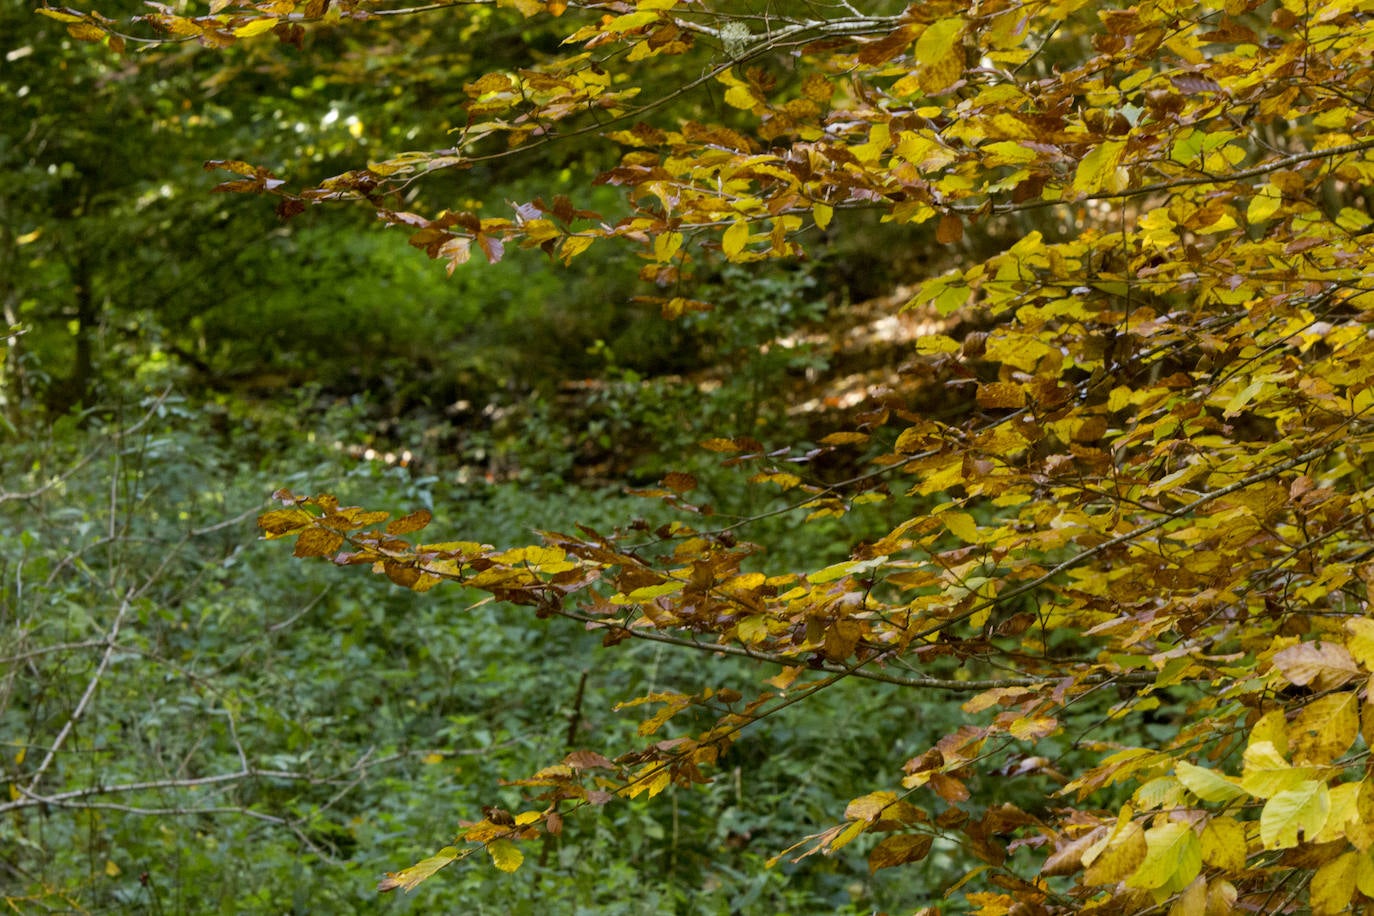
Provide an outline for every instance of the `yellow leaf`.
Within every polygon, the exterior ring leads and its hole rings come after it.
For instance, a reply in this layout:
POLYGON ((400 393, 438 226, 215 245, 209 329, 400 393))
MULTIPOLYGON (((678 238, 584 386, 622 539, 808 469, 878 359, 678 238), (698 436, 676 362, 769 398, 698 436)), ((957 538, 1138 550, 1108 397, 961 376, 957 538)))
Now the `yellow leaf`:
POLYGON ((110 877, 117 877, 123 870, 112 860, 107 860, 104 867, 105 874, 110 877))
POLYGON ((963 72, 963 54, 959 40, 965 28, 965 20, 958 18, 947 18, 933 23, 924 30, 916 43, 915 56, 921 67, 918 79, 922 91, 929 95, 941 92, 960 78, 963 72))
POLYGON ((258 526, 263 530, 265 539, 272 539, 287 536, 312 523, 315 517, 307 511, 297 508, 269 511, 258 518, 258 526))
POLYGON ((1338 842, 1348 838, 1358 848, 1366 848, 1365 844, 1361 844, 1355 840, 1363 830, 1359 807, 1359 797, 1364 786, 1364 782, 1349 782, 1338 784, 1330 788, 1329 794, 1330 804, 1330 813, 1322 832, 1311 839, 1317 843, 1338 842))
POLYGON ((1209 819, 1205 825, 1200 839, 1202 859, 1208 866, 1229 872, 1239 872, 1244 869, 1248 851, 1245 827, 1231 817, 1218 816, 1209 819))
POLYGON ((1228 881, 1214 879, 1209 886, 1207 908, 1208 916, 1228 916, 1235 911, 1235 905, 1239 895, 1234 885, 1228 881))
POLYGON ((754 92, 748 85, 733 85, 725 92, 724 99, 728 105, 742 110, 751 111, 761 103, 754 92))
POLYGON ((1374 858, 1371 858, 1371 853, 1367 851, 1362 853, 1357 861, 1356 878, 1356 885, 1362 894, 1368 897, 1374 897, 1374 858))
POLYGON ((992 167, 1007 165, 1021 165, 1036 161, 1040 154, 1018 142, 1013 140, 1004 140, 987 144, 979 148, 979 152, 985 165, 992 167))
POLYGON ((614 18, 602 26, 602 30, 608 33, 632 31, 656 21, 660 18, 657 12, 651 9, 641 9, 640 11, 619 16, 614 18))
POLYGON ((636 773, 627 784, 618 791, 623 797, 634 798, 647 792, 650 798, 655 797, 669 786, 671 778, 668 766, 661 764, 648 764, 636 773))
POLYGON ((1036 337, 1027 334, 1017 333, 1003 329, 996 333, 988 336, 985 355, 988 360, 1001 363, 1028 372, 1034 372, 1041 359, 1052 351, 1051 347, 1036 337))
POLYGON ((832 206, 822 203, 816 203, 813 207, 813 216, 815 223, 818 228, 823 230, 827 228, 831 221, 834 211, 832 206))
POLYGON ((398 888, 408 892, 457 858, 459 851, 456 847, 449 846, 442 849, 435 855, 399 872, 387 874, 378 886, 378 892, 387 892, 398 888))
POLYGON ((1347 619, 1345 626, 1351 635, 1347 645, 1348 649, 1356 661, 1367 670, 1374 671, 1374 620, 1361 617, 1347 619))
POLYGON ((747 221, 741 219, 734 222, 722 235, 722 250, 728 259, 734 260, 740 255, 749 239, 749 225, 747 221))
POLYGON ((1273 383, 1260 380, 1253 380, 1227 402, 1224 408, 1224 416, 1229 418, 1238 414, 1258 395, 1268 389, 1272 391, 1274 387, 1273 383))
POLYGON ((679 232, 667 232, 654 237, 654 257, 656 261, 665 263, 671 260, 681 248, 683 243, 683 234, 679 232))
POLYGON ((1286 713, 1282 708, 1275 708, 1264 714, 1256 721, 1251 730, 1247 743, 1252 744, 1266 741, 1272 743, 1279 754, 1285 756, 1288 752, 1288 743, 1286 713))
POLYGON ((1272 184, 1265 184, 1254 197, 1252 197, 1247 208, 1246 217, 1247 223, 1253 224, 1267 220, 1277 212, 1282 203, 1281 191, 1272 184))
POLYGON ((862 163, 866 165, 876 165, 883 154, 887 152, 891 142, 891 136, 890 125, 884 122, 878 122, 871 125, 867 141, 851 147, 850 152, 862 163))
POLYGON ((245 24, 234 29, 234 35, 239 38, 250 38, 271 31, 276 25, 278 20, 274 17, 265 17, 251 20, 245 24))
POLYGON ((1324 827, 1330 812, 1329 792, 1325 783, 1311 778, 1295 788, 1276 793, 1265 805, 1260 817, 1260 837, 1264 848, 1270 850, 1292 848, 1312 838, 1324 827))
POLYGON ((980 407, 992 409, 1009 408, 1020 408, 1025 406, 1026 398, 1025 390, 1018 384, 1007 382, 987 382, 979 385, 976 394, 976 401, 980 407))
POLYGON ((972 516, 965 512, 953 511, 944 513, 939 516, 941 521, 949 531, 965 543, 974 544, 979 543, 978 536, 978 527, 972 516))
POLYGON ((855 821, 843 829, 829 844, 829 851, 835 851, 845 846, 864 832, 866 825, 865 821, 855 821))
POLYGON ((1114 191, 1123 189, 1117 183, 1116 173, 1125 147, 1125 141, 1113 140, 1104 142, 1090 152, 1079 164, 1073 183, 1073 190, 1081 194, 1094 194, 1104 189, 1114 191))
POLYGON ((1241 786, 1249 794, 1262 798, 1270 798, 1284 791, 1291 791, 1311 779, 1312 769, 1292 767, 1271 742, 1262 741, 1249 744, 1244 753, 1241 786))
POLYGON ((573 258, 585 251, 592 245, 594 238, 589 236, 577 235, 571 235, 565 238, 560 248, 560 256, 565 264, 570 263, 573 258))
POLYGON ((1354 691, 1345 691, 1318 698, 1300 710, 1290 726, 1290 749, 1295 763, 1324 765, 1332 763, 1349 749, 1357 737, 1359 728, 1358 697, 1354 691))
POLYGON ((946 335, 940 334, 932 334, 919 337, 915 342, 915 348, 917 353, 925 355, 936 354, 951 354, 960 352, 962 348, 961 343, 946 335))
POLYGON ((625 596, 624 603, 641 603, 650 601, 656 598, 675 593, 683 588, 685 583, 677 581, 672 581, 654 585, 637 588, 625 596))
POLYGON ((844 818, 852 820, 856 819, 868 822, 876 821, 885 809, 897 801, 897 793, 890 791, 877 791, 850 801, 845 810, 844 818))
POLYGON ((1215 771, 1195 765, 1181 760, 1177 765, 1175 771, 1179 780, 1185 788, 1202 801, 1216 803, 1228 801, 1247 796, 1245 790, 1215 771))
POLYGON ((1086 852, 1083 861, 1089 866, 1083 877, 1083 883, 1090 886, 1119 883, 1133 873, 1147 857, 1148 845, 1142 828, 1135 821, 1129 821, 1113 832, 1100 854, 1090 860, 1086 852))
POLYGON ((740 620, 736 626, 736 634, 740 641, 749 644, 756 644, 766 639, 768 635, 767 618, 762 615, 750 615, 740 620))
POLYGON ((51 18, 60 22, 69 23, 74 23, 83 21, 83 16, 64 10, 59 10, 43 7, 34 10, 35 13, 51 18))
POLYGON ((486 846, 495 866, 501 871, 509 873, 514 872, 519 869, 524 860, 523 854, 515 844, 510 839, 497 839, 492 841, 486 846))
POLYGON ((1031 717, 1017 717, 1008 728, 1008 733, 1019 740, 1026 741, 1046 737, 1057 732, 1060 724, 1056 718, 1044 716, 1033 716, 1031 717))
POLYGON ((1313 916, 1337 916, 1348 912, 1356 886, 1359 862, 1364 856, 1354 851, 1350 851, 1320 866, 1313 875, 1311 882, 1310 903, 1313 916))
POLYGON ((1199 875, 1176 900, 1168 911, 1168 916, 1205 916, 1207 909, 1207 881, 1199 875))

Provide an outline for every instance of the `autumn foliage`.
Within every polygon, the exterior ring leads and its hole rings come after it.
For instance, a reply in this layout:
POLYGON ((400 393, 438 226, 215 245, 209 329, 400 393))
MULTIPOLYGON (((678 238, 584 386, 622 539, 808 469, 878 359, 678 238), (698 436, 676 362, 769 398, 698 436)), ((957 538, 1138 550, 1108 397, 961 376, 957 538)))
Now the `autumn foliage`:
MULTIPOLYGON (((470 82, 451 148, 395 154, 305 187, 244 161, 209 163, 233 174, 219 189, 275 195, 284 216, 328 200, 370 208, 451 269, 475 254, 491 262, 526 248, 567 263, 594 245, 623 245, 667 318, 712 307, 692 296, 691 276, 706 264, 797 258, 860 209, 899 227, 927 226, 948 258, 915 289, 908 306, 962 319, 952 332, 920 338, 912 371, 957 393, 958 411, 933 415, 901 393, 876 398, 811 452, 868 450, 863 472, 833 484, 734 430, 702 445, 792 496, 798 523, 885 501, 904 520, 825 568, 761 571, 744 525, 715 523, 688 473, 669 474, 654 495, 683 509, 682 522, 654 530, 544 532, 535 546, 496 546, 429 535, 424 511, 397 518, 283 490, 260 524, 267 537, 293 541, 296 555, 366 567, 417 593, 450 581, 604 633, 606 646, 638 638, 758 661, 762 682, 753 696, 720 687, 627 700, 651 708, 640 747, 581 750, 530 766, 525 811, 474 813, 454 844, 381 882, 405 890, 483 849, 500 870, 519 869, 526 844, 585 810, 704 781, 741 732, 767 716, 804 715, 807 698, 846 678, 891 682, 925 699, 960 695, 966 723, 834 809, 834 825, 777 854, 794 861, 865 840, 871 869, 912 866, 946 843, 980 863, 950 880, 950 906, 979 913, 1342 912, 1374 900, 1374 681, 1373 578, 1374 263, 1369 188, 1374 182, 1374 18, 1361 3, 1235 0, 1222 4, 1041 2, 923 3, 866 15, 847 4, 787 4, 757 17, 706 0, 516 0, 496 6, 557 20, 562 50, 470 82), (402 204, 428 178, 571 145, 591 143, 608 162, 597 181, 623 189, 624 213, 596 214, 571 191, 517 203, 503 216, 402 204), (968 788, 997 759, 1000 780, 1051 788, 1052 804, 1033 813, 968 788), (1065 717, 1087 708, 1114 725, 1107 740, 1091 729, 1065 736, 1065 717), (1079 752, 1066 773, 1036 750, 1058 736, 1079 752)), ((119 46, 136 32, 221 46, 407 13, 370 2, 217 2, 201 17, 161 9, 124 25, 84 10, 43 9, 77 36, 119 46)), ((447 15, 479 17, 480 5, 442 2, 447 15)))

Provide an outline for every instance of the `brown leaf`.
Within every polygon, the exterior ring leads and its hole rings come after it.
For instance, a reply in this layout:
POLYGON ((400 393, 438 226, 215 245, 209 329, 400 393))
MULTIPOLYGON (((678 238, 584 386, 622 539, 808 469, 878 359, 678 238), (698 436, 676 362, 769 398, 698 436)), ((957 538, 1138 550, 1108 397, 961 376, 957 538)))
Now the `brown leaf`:
POLYGON ((313 527, 304 531, 298 536, 293 553, 297 557, 304 557, 327 556, 337 551, 344 541, 342 535, 335 531, 313 527))
POLYGON ((967 787, 963 782, 943 773, 936 773, 931 776, 930 786, 942 799, 951 804, 967 801, 970 797, 970 793, 967 787))
POLYGON ((1275 653, 1273 660, 1274 666, 1290 683, 1300 686, 1312 685, 1316 690, 1323 691, 1337 687, 1361 675, 1361 671, 1346 647, 1338 643, 1328 642, 1305 642, 1275 653))
POLYGON ((1064 842, 1047 858, 1041 869, 1041 875, 1046 877, 1061 876, 1072 874, 1083 868, 1082 858, 1085 852, 1107 833, 1107 827, 1098 827, 1075 839, 1064 842))
POLYGON ((978 389, 976 399, 979 406, 986 409, 1019 408, 1024 407, 1026 403, 1026 397, 1024 389, 1018 385, 1010 383, 995 382, 980 385, 978 389))
POLYGON ((386 534, 395 536, 402 535, 418 531, 426 527, 432 519, 432 515, 428 510, 420 509, 405 516, 394 520, 387 525, 385 529, 386 534))
POLYGON ((947 211, 940 219, 936 233, 936 240, 941 244, 955 244, 963 239, 963 222, 957 214, 947 211))
POLYGON ((880 869, 921 861, 928 855, 933 845, 933 838, 926 834, 897 834, 885 838, 872 849, 868 859, 870 874, 880 869))
POLYGON ((309 512, 298 508, 270 511, 259 516, 257 524, 268 539, 283 537, 311 524, 314 518, 309 512))
POLYGON ((683 494, 692 490, 697 486, 697 478, 691 474, 679 472, 670 472, 663 477, 662 482, 664 486, 678 494, 683 494))
POLYGON ((598 753, 587 750, 577 750, 569 753, 562 762, 576 770, 594 768, 612 769, 614 765, 609 759, 598 753))
POLYGON ((394 583, 406 588, 411 588, 421 579, 421 573, 411 566, 389 559, 382 562, 383 570, 388 579, 394 583))

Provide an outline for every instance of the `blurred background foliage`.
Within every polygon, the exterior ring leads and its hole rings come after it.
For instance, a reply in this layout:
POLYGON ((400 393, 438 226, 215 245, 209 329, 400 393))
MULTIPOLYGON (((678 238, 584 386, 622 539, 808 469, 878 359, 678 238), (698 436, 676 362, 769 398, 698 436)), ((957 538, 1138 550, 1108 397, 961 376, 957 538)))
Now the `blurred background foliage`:
MULTIPOLYGON (((699 657, 648 644, 602 650, 598 638, 448 589, 422 599, 367 577, 294 562, 256 540, 253 519, 275 487, 330 491, 368 506, 431 507, 445 531, 498 544, 525 543, 534 528, 653 526, 675 517, 662 503, 626 494, 674 469, 697 474, 701 495, 725 518, 763 513, 784 499, 695 445, 706 437, 747 435, 802 456, 827 427, 823 410, 796 410, 843 366, 839 342, 852 304, 886 292, 934 258, 932 242, 858 215, 839 218, 811 261, 746 269, 702 263, 694 292, 718 309, 671 323, 643 304, 627 254, 602 245, 566 269, 529 254, 460 268, 451 279, 403 241, 338 210, 279 221, 265 202, 213 194, 202 161, 233 156, 309 181, 344 169, 369 151, 441 146, 467 78, 558 40, 517 15, 475 48, 475 23, 457 16, 315 34, 299 49, 251 43, 217 55, 186 48, 114 56, 78 46, 21 0, 0 0, 0 288, 5 349, 0 414, 0 662, 0 897, 10 912, 285 913, 459 910, 474 913, 808 913, 915 907, 961 872, 958 850, 939 850, 921 870, 868 874, 863 851, 769 870, 761 862, 836 817, 835 800, 862 794, 959 719, 957 703, 924 705, 878 684, 843 684, 740 742, 710 785, 659 804, 624 803, 570 820, 566 833, 516 875, 463 867, 409 895, 377 900, 376 878, 430 853, 500 782, 574 746, 610 750, 631 742, 636 720, 611 707, 648 689, 747 688, 771 673, 713 661, 707 683, 699 657)), ((566 189, 579 205, 614 213, 616 195, 590 186, 599 154, 575 143, 425 187, 480 211, 566 189)), ((898 500, 803 526, 782 514, 750 527, 765 567, 843 560, 849 545, 910 513, 898 500)), ((863 456, 830 452, 814 472, 842 478, 863 456)))

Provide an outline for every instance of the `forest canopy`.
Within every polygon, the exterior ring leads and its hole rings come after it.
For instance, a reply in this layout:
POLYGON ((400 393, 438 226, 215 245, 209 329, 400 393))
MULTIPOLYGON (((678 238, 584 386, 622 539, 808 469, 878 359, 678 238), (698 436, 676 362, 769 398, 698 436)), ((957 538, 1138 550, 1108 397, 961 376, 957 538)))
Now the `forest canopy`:
MULTIPOLYGON (((171 5, 122 19, 77 6, 39 9, 55 28, 123 61, 193 52, 209 79, 275 71, 352 94, 368 145, 286 167, 223 147, 203 156, 238 213, 266 198, 284 223, 367 213, 456 277, 509 262, 622 272, 624 297, 672 322, 740 321, 769 297, 744 291, 806 268, 820 284, 841 284, 845 259, 870 256, 891 269, 889 328, 921 326, 876 360, 877 379, 854 398, 833 378, 822 430, 771 425, 794 406, 795 372, 764 375, 757 411, 711 414, 715 428, 697 430, 686 417, 711 391, 686 374, 650 445, 655 481, 635 487, 665 515, 536 523, 538 539, 503 544, 447 525, 441 511, 281 488, 257 525, 300 557, 366 568, 428 603, 469 588, 555 627, 594 633, 609 653, 647 642, 693 656, 695 679, 619 697, 635 731, 594 747, 573 726, 566 747, 510 773, 485 806, 458 814, 429 857, 386 874, 379 888, 411 890, 456 862, 514 872, 544 860, 571 822, 724 780, 747 735, 766 733, 768 756, 801 754, 772 723, 803 718, 833 690, 879 689, 899 721, 942 703, 958 709, 893 766, 875 751, 868 785, 833 800, 828 821, 770 850, 770 866, 799 869, 855 844, 871 872, 939 867, 929 906, 973 913, 1345 912, 1374 898, 1374 782, 1371 778, 1374 530, 1370 530, 1374 288, 1370 186, 1374 179, 1374 13, 1357 2, 1170 2, 788 3, 693 0, 522 0, 401 5, 343 0, 215 0, 205 9, 171 5), (716 480, 728 472, 768 495, 767 510, 719 506, 716 480), (844 541, 821 563, 778 547, 817 529, 844 541)), ((861 721, 822 754, 865 757, 865 738, 903 724, 861 721)), ((830 303, 808 332, 841 339, 846 297, 823 287, 830 303)), ((782 337, 754 336, 749 350, 777 350, 782 337)), ((454 611, 445 619, 460 634, 478 620, 454 611)))

